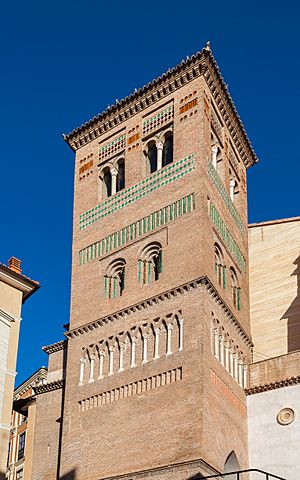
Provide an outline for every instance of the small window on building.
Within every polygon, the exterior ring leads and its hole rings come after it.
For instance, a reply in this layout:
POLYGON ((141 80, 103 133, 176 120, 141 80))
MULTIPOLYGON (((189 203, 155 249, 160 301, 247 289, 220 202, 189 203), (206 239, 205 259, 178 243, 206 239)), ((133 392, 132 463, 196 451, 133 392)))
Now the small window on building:
POLYGON ((24 457, 25 447, 25 442, 26 432, 24 432, 19 435, 18 453, 18 460, 19 460, 24 457))
POLYGON ((104 296, 111 299, 119 297, 123 294, 125 287, 125 267, 126 263, 124 259, 116 259, 110 264, 104 277, 104 296))
POLYGON ((146 153, 147 161, 147 169, 149 175, 157 170, 157 148, 155 143, 154 141, 149 143, 146 153))
POLYGON ((173 136, 172 134, 168 134, 164 142, 163 148, 162 161, 162 167, 163 167, 172 163, 173 161, 173 136))
POLYGON ((233 267, 230 268, 231 283, 231 287, 232 301, 234 306, 239 310, 240 310, 241 306, 240 296, 241 292, 241 290, 239 286, 238 285, 237 275, 233 267))
POLYGON ((119 160, 118 165, 117 184, 117 191, 119 191, 125 188, 125 163, 124 159, 120 159, 122 160, 119 160))
POLYGON ((162 248, 160 242, 154 242, 145 247, 138 262, 138 281, 144 284, 149 284, 158 280, 162 272, 162 248))
POLYGON ((220 286, 223 286, 223 288, 226 288, 226 267, 224 263, 224 259, 222 251, 218 244, 214 244, 214 251, 215 261, 214 268, 217 279, 220 286))
POLYGON ((103 171, 103 179, 102 184, 103 182, 103 198, 107 198, 111 196, 112 194, 112 182, 111 173, 109 167, 106 167, 103 171))

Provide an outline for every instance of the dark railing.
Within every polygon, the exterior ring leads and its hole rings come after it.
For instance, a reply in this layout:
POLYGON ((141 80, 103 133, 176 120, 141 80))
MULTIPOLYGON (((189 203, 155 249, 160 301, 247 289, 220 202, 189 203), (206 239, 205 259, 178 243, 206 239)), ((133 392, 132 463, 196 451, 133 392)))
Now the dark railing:
POLYGON ((233 472, 212 475, 203 477, 201 477, 201 480, 208 479, 219 479, 219 480, 223 479, 230 478, 230 480, 257 480, 274 480, 272 479, 281 480, 287 480, 282 477, 263 471, 259 469, 246 469, 248 470, 231 471, 233 472), (250 475, 251 473, 256 475, 250 475))

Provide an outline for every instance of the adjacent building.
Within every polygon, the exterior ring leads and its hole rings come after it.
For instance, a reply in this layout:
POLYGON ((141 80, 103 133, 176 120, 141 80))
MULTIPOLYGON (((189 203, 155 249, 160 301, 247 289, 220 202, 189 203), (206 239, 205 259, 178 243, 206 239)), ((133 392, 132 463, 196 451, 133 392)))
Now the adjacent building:
POLYGON ((11 416, 15 378, 16 374, 16 366, 22 305, 32 294, 38 290, 39 286, 37 282, 30 279, 23 275, 20 267, 21 261, 12 256, 7 266, 0 264, 0 479, 2 480, 5 476, 7 464, 7 455, 11 425, 11 416))

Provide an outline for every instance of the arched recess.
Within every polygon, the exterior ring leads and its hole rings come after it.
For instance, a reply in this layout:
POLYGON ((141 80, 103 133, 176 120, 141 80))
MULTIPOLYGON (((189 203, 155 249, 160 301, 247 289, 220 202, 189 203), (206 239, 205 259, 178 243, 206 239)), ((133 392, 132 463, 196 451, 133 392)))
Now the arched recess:
POLYGON ((125 162, 124 158, 122 158, 118 161, 117 166, 117 170, 118 172, 117 177, 117 181, 116 190, 117 192, 125 188, 125 162))
POLYGON ((106 273, 104 277, 104 293, 105 297, 112 298, 116 298, 122 295, 125 288, 125 269, 126 263, 124 259, 120 258, 113 261, 108 267, 106 273))
POLYGON ((216 242, 214 245, 214 252, 215 262, 214 267, 217 278, 219 285, 223 286, 223 288, 226 288, 226 267, 224 262, 224 258, 222 250, 219 245, 216 242))
POLYGON ((157 170, 157 148, 156 144, 154 140, 151 140, 146 146, 145 152, 146 164, 146 168, 147 174, 151 174, 157 170))
MULTIPOLYGON (((240 470, 240 465, 238 461, 237 457, 234 451, 232 451, 228 456, 225 462, 224 467, 223 473, 227 473, 236 472, 240 470)), ((225 477, 226 479, 227 480, 236 480, 237 475, 229 475, 225 477)))
POLYGON ((167 132, 165 136, 163 147, 162 160, 162 167, 164 167, 167 165, 171 164, 173 161, 173 136, 172 132, 167 132))
POLYGON ((138 280, 144 284, 149 284, 153 282, 158 280, 162 271, 162 245, 158 242, 153 242, 149 244, 142 250, 140 258, 138 262, 138 280))

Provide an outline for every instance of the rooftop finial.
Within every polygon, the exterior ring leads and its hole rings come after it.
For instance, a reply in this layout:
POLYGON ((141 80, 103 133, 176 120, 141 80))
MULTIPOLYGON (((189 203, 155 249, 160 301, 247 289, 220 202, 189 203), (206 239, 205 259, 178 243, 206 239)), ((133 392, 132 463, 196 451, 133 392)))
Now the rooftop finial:
POLYGON ((207 41, 206 45, 205 46, 205 50, 210 51, 211 51, 211 46, 210 41, 207 41))

